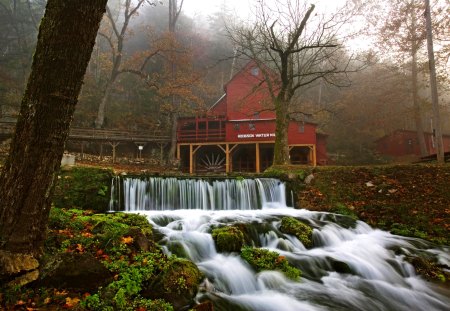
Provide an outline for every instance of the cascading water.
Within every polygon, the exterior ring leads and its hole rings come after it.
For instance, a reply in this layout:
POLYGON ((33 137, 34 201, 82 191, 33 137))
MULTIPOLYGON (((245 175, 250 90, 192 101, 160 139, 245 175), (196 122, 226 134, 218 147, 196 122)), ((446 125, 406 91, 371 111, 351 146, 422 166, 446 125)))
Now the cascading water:
POLYGON ((196 263, 206 276, 202 291, 196 296, 199 301, 208 300, 213 301, 215 310, 231 310, 282 311, 296 310, 450 310, 450 290, 426 281, 415 273, 414 269, 405 258, 417 255, 434 258, 443 266, 450 266, 450 255, 448 246, 439 248, 423 240, 396 236, 384 231, 371 229, 367 224, 338 215, 281 207, 284 199, 284 188, 280 182, 272 179, 225 181, 219 186, 199 184, 191 180, 192 185, 182 184, 187 181, 165 180, 140 181, 131 179, 125 181, 122 188, 126 211, 144 213, 161 237, 160 243, 167 252, 187 257, 196 263), (303 271, 301 281, 291 281, 278 271, 255 272, 237 253, 218 253, 211 235, 212 228, 234 224, 251 228, 253 245, 276 251, 293 265, 303 271), (313 236, 314 246, 308 250, 296 237, 280 232, 281 218, 289 215, 314 227, 313 236), (242 190, 255 192, 251 194, 237 194, 242 190), (162 190, 163 184, 175 188, 162 190), (193 195, 207 196, 194 199, 193 195))
POLYGON ((280 206, 286 206, 285 187, 279 180, 270 178, 252 179, 227 179, 210 181, 199 179, 184 179, 151 177, 144 179, 115 177, 112 182, 112 197, 110 205, 110 210, 117 210, 122 209, 126 211, 195 209, 208 210, 239 210, 256 209, 280 206))

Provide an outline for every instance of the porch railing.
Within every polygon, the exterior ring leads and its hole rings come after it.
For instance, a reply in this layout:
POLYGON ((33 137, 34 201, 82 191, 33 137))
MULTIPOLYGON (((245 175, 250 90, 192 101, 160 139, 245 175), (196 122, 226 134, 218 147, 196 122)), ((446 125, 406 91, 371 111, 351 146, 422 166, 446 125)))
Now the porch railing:
POLYGON ((198 129, 188 130, 184 129, 178 130, 177 137, 179 142, 198 142, 219 141, 225 139, 225 127, 220 129, 198 129))

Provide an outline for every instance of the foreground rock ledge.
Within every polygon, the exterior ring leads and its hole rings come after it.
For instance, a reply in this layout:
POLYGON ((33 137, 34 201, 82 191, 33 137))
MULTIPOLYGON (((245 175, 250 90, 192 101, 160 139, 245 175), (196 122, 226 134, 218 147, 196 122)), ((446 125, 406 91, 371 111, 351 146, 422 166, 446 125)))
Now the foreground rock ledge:
POLYGON ((24 285, 36 280, 38 278, 39 274, 38 270, 35 270, 39 267, 39 263, 32 255, 16 253, 12 253, 7 251, 0 250, 0 283, 6 284, 11 286, 14 285, 24 285))

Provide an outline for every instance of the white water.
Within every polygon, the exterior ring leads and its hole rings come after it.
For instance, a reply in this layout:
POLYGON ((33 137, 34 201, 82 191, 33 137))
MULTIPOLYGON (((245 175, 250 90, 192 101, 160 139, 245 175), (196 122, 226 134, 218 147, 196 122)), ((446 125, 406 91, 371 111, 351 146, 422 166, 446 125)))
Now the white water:
MULTIPOLYGON (((362 222, 353 223, 344 217, 323 213, 279 207, 279 200, 275 205, 279 208, 270 208, 271 203, 268 199, 264 209, 255 210, 253 206, 246 206, 244 210, 214 210, 187 209, 163 211, 157 210, 146 210, 137 204, 134 211, 146 215, 161 237, 160 243, 168 254, 172 252, 183 254, 195 262, 207 277, 202 290, 197 297, 198 301, 213 300, 216 310, 294 311, 311 310, 449 310, 450 302, 450 292, 427 281, 416 275, 413 268, 405 259, 406 254, 419 254, 435 258, 442 264, 450 266, 449 248, 435 248, 423 240, 399 237, 384 231, 374 230, 362 222), (277 271, 254 272, 251 267, 236 254, 221 254, 217 252, 210 233, 213 227, 235 224, 250 224, 255 230, 253 245, 276 251, 304 273, 298 282, 287 279, 277 271), (308 223, 314 227, 313 237, 314 247, 308 250, 295 237, 282 234, 279 229, 282 216, 291 216, 308 223), (349 266, 351 272, 336 268, 336 263, 349 266)), ((140 202, 148 202, 150 198, 140 202)))

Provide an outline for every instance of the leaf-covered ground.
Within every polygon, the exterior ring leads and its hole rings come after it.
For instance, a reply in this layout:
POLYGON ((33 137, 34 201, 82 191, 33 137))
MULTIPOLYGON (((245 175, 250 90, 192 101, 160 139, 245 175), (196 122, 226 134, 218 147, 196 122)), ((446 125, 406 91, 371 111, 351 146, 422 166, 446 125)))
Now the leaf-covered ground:
POLYGON ((355 216, 375 227, 388 230, 396 234, 424 238, 440 244, 450 245, 450 165, 430 165, 369 166, 365 167, 322 167, 315 169, 313 181, 298 191, 298 199, 302 208, 331 211, 355 216))

